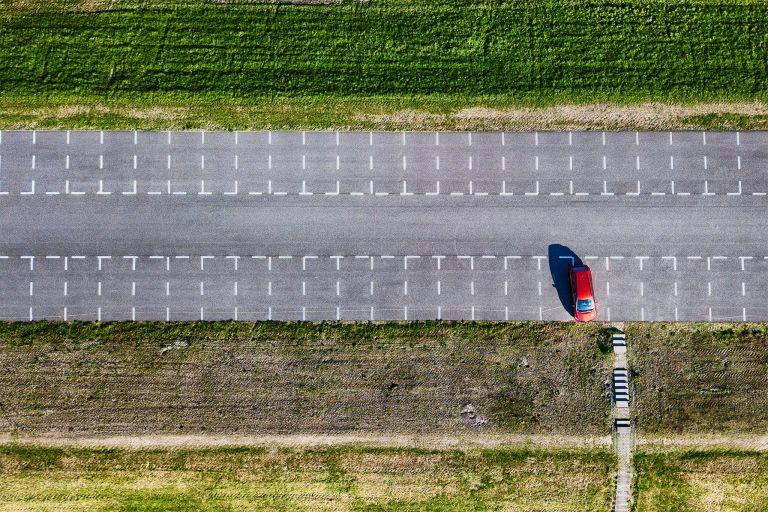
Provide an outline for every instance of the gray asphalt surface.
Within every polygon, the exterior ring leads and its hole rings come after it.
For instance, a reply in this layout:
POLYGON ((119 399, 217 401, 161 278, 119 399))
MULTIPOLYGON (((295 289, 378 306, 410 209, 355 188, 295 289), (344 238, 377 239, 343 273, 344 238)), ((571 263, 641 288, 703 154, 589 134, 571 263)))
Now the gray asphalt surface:
POLYGON ((765 320, 768 316, 768 133, 426 133, 324 133, 3 132, 0 139, 0 319, 204 320, 433 319, 570 319, 562 295, 562 273, 571 253, 592 267, 602 320, 765 320))

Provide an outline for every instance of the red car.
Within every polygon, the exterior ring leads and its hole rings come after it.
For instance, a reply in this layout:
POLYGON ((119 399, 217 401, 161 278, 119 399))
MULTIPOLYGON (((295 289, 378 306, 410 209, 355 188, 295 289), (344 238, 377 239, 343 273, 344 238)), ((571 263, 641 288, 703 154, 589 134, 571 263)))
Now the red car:
POLYGON ((596 301, 594 297, 592 278, 590 267, 584 265, 571 266, 569 272, 572 297, 573 316, 577 321, 586 322, 595 320, 597 318, 596 301))

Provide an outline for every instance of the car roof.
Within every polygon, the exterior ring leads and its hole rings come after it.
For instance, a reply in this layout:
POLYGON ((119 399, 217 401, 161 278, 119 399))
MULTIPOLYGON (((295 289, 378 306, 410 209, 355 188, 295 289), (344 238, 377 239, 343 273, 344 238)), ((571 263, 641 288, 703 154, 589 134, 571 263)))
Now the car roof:
POLYGON ((591 289, 590 274, 588 267, 583 266, 581 267, 574 267, 574 277, 577 295, 577 299, 586 299, 593 298, 593 293, 591 289))

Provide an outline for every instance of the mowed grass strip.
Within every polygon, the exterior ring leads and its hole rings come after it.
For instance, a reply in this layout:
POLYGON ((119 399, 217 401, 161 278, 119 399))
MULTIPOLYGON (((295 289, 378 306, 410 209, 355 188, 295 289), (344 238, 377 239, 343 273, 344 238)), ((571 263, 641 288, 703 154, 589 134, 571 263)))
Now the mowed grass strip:
POLYGON ((413 511, 550 510, 581 512, 604 511, 610 501, 615 458, 606 450, 555 450, 497 449, 476 451, 341 447, 306 449, 235 448, 171 450, 67 449, 6 445, 0 447, 0 502, 4 511, 76 510, 251 511, 413 511))
POLYGON ((605 436, 610 427, 607 383, 611 365, 606 329, 600 325, 525 323, 416 322, 402 323, 143 323, 88 324, 43 322, 0 324, 0 433, 83 435, 200 434, 417 434, 466 437, 482 442, 485 437, 513 433, 544 433, 589 436, 605 436), (471 414, 464 409, 470 404, 476 411, 471 414))
POLYGON ((642 511, 689 512, 709 511, 730 512, 760 512, 768 510, 768 452, 717 450, 701 451, 683 451, 646 453, 640 452, 634 456, 635 472, 634 492, 635 510, 642 511))
POLYGON ((697 324, 674 323, 629 323, 626 328, 630 347, 631 378, 638 431, 642 434, 730 433, 734 434, 765 433, 768 425, 768 324, 701 323, 697 324))
MULTIPOLYGON (((88 112, 88 124, 99 118, 104 127, 130 127, 132 117, 101 112, 97 107, 114 104, 143 111, 158 124, 137 121, 140 126, 169 125, 168 114, 179 127, 295 127, 372 126, 376 110, 391 115, 401 110, 428 108, 425 112, 443 115, 459 107, 542 106, 565 103, 716 102, 766 100, 768 85, 768 6, 763 2, 642 2, 638 0, 581 2, 487 2, 463 0, 436 2, 394 0, 336 5, 272 5, 241 3, 132 2, 124 5, 93 1, 101 9, 67 9, 31 10, 28 2, 2 4, 0 31, 0 105, 18 112, 3 121, 16 127, 38 107, 72 105, 88 112), (343 111, 341 98, 358 98, 363 119, 348 114, 339 122, 316 106, 328 102, 330 109, 343 111), (214 110, 221 103, 258 110, 228 121, 214 110), (162 105, 158 113, 145 110, 153 104, 162 105)), ((756 121, 724 112, 718 118, 689 116, 689 123, 707 125, 727 123, 739 125, 756 121)), ((449 126, 461 120, 443 120, 449 126)), ((764 123, 765 112, 755 115, 764 123)))

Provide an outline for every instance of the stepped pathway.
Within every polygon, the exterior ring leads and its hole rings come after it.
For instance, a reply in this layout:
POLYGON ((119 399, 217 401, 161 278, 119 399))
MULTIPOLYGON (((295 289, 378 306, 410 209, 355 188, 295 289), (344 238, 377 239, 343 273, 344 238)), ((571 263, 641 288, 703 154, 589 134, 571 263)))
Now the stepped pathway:
POLYGON ((616 451, 619 464, 616 485, 616 495, 614 512, 629 512, 630 508, 632 472, 632 434, 629 410, 629 376, 627 360, 627 352, 626 335, 620 330, 624 325, 616 324, 618 332, 613 335, 612 341, 614 353, 614 364, 612 388, 612 407, 614 422, 614 428, 616 436, 616 451))

